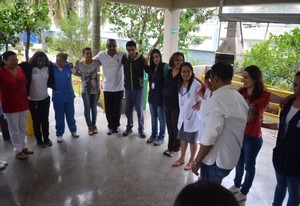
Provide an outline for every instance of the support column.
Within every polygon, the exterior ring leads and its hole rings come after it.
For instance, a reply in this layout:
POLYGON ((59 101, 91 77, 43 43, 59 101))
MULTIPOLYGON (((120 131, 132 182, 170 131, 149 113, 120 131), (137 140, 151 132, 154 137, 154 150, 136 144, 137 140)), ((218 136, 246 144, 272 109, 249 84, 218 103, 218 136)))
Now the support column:
POLYGON ((174 52, 178 51, 179 33, 180 9, 171 10, 169 9, 165 9, 164 29, 163 49, 163 61, 167 63, 169 62, 169 59, 174 52))

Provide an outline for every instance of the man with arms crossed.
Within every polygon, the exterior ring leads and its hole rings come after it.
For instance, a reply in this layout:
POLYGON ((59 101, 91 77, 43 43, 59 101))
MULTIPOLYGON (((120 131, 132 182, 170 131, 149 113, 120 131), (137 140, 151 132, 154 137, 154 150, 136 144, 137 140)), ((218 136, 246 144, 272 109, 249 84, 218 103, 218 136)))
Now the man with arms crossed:
POLYGON ((124 83, 123 70, 123 66, 121 61, 123 56, 126 53, 117 51, 117 43, 115 39, 107 39, 106 46, 107 50, 99 53, 93 59, 100 61, 102 66, 104 78, 103 85, 104 96, 105 104, 106 116, 108 123, 108 129, 107 134, 110 135, 113 133, 118 133, 120 124, 121 103, 123 96, 124 83))
POLYGON ((217 182, 221 184, 223 178, 227 176, 236 165, 239 159, 241 151, 246 123, 247 122, 248 106, 244 98, 240 95, 235 86, 231 85, 231 81, 233 76, 233 69, 231 65, 226 63, 221 62, 215 64, 212 66, 210 79, 212 86, 213 94, 203 109, 204 126, 200 140, 200 149, 192 166, 192 170, 194 174, 198 175, 199 168, 201 167, 201 180, 209 180, 217 182))

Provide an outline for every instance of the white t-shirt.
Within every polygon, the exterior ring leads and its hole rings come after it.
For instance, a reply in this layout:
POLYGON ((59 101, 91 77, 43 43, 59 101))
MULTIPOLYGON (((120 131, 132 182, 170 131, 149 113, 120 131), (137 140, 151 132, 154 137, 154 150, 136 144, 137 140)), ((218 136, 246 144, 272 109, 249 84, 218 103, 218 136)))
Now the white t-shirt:
POLYGON ((212 165, 215 163, 220 168, 229 170, 235 167, 239 159, 243 142, 244 135, 244 131, 247 121, 249 107, 245 100, 236 89, 236 87, 232 85, 226 85, 217 89, 209 100, 208 100, 203 109, 203 116, 204 120, 203 131, 200 143, 206 146, 213 146, 209 152, 205 157, 202 162, 208 165, 212 165))
POLYGON ((107 51, 103 51, 99 53, 93 58, 93 59, 97 60, 101 62, 104 78, 103 83, 103 91, 114 92, 120 91, 124 90, 124 81, 123 66, 121 61, 124 54, 126 54, 125 52, 121 52, 117 51, 117 53, 112 57, 108 55, 107 51))
POLYGON ((212 91, 210 89, 206 88, 204 95, 204 97, 202 101, 201 106, 199 113, 200 119, 199 129, 198 136, 198 141, 202 140, 201 139, 202 134, 203 130, 204 121, 203 114, 203 109, 205 106, 205 105, 210 98, 212 94, 212 91))
POLYGON ((79 71, 81 75, 81 92, 83 93, 87 92, 89 94, 95 94, 99 92, 100 91, 99 82, 99 76, 98 72, 100 71, 100 62, 94 60, 92 64, 85 64, 83 61, 78 63, 75 68, 75 69, 79 71))
POLYGON ((49 71, 48 67, 44 67, 40 69, 36 67, 33 67, 32 72, 32 76, 31 83, 29 91, 29 95, 28 99, 34 101, 39 101, 44 99, 48 97, 48 91, 47 84, 49 76, 49 71))
POLYGON ((291 107, 287 115, 285 122, 286 125, 285 130, 285 134, 286 134, 290 120, 292 119, 299 110, 300 109, 293 107, 295 106, 291 106, 291 107))

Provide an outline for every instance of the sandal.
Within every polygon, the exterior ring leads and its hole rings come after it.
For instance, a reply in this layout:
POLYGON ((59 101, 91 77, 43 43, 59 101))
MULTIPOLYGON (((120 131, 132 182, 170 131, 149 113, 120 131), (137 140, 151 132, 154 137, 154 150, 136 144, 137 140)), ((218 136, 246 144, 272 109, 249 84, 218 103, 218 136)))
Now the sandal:
POLYGON ((186 162, 182 161, 184 162, 180 162, 178 159, 177 161, 173 162, 172 166, 175 167, 177 167, 184 164, 186 162))
POLYGON ((21 151, 25 154, 28 155, 35 153, 30 149, 26 148, 21 151))
POLYGON ((184 167, 184 170, 191 170, 191 166, 192 165, 188 164, 184 167))

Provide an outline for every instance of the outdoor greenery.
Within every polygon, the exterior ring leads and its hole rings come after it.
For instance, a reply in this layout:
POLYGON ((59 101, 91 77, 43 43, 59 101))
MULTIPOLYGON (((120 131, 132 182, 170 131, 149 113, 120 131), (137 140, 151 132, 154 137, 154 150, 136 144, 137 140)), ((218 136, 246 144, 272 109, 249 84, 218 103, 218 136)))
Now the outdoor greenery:
MULTIPOLYGON (((106 16, 109 22, 112 26, 112 30, 117 33, 119 37, 133 40, 137 42, 140 51, 145 54, 149 53, 152 48, 161 48, 163 43, 164 25, 164 10, 156 8, 150 7, 116 3, 102 2, 101 9, 102 15, 106 16)), ((201 44, 203 40, 201 37, 193 35, 193 32, 201 30, 200 29, 201 24, 212 17, 215 13, 216 9, 199 9, 185 9, 181 10, 180 17, 179 40, 179 49, 182 51, 186 51, 191 44, 201 44)))
POLYGON ((69 60, 73 62, 74 61, 81 58, 82 56, 82 52, 81 52, 84 47, 86 47, 91 44, 91 30, 89 26, 89 19, 84 18, 80 18, 76 13, 72 13, 62 22, 58 25, 61 30, 60 35, 60 37, 58 41, 57 50, 59 51, 66 52, 68 53, 70 58, 69 60))
POLYGON ((255 65, 259 67, 262 71, 264 79, 264 82, 275 87, 290 90, 292 89, 292 81, 296 72, 300 70, 300 28, 295 28, 290 33, 286 32, 281 35, 270 35, 269 39, 256 44, 250 50, 246 52, 244 57, 243 66, 244 67, 251 65, 255 65))
POLYGON ((19 39, 19 37, 15 35, 24 31, 25 31, 27 35, 26 47, 25 52, 26 60, 28 60, 28 54, 30 43, 30 33, 39 34, 43 30, 48 28, 50 23, 50 18, 48 17, 49 9, 46 3, 39 4, 31 3, 25 0, 20 0, 16 1, 8 1, 1 4, 0 17, 0 45, 1 47, 5 45, 7 51, 8 47, 8 43, 9 44, 15 45, 19 39))

